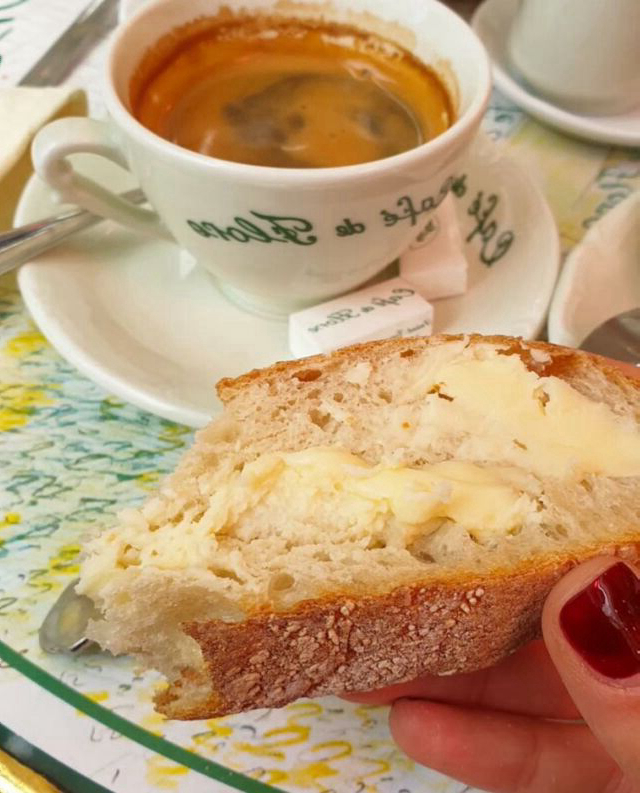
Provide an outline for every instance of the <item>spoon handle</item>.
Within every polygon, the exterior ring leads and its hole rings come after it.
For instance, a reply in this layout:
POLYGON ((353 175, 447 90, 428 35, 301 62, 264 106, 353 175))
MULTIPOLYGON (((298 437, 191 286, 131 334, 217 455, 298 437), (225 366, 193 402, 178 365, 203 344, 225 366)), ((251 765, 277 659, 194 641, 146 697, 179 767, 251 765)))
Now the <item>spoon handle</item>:
MULTIPOLYGON (((45 251, 53 247, 71 235, 96 224, 104 219, 85 210, 77 210, 50 217, 0 233, 0 275, 1 275, 36 257, 45 251)), ((138 204, 143 202, 146 198, 139 188, 122 194, 123 198, 138 204)))

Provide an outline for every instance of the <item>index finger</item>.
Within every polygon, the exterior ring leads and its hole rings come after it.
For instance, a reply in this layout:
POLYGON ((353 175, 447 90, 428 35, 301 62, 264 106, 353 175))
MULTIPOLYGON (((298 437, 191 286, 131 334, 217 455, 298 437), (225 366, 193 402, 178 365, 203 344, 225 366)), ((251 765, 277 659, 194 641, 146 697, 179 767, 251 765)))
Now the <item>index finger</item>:
POLYGON ((344 699, 374 705, 389 704, 402 698, 423 699, 438 702, 549 718, 574 720, 580 716, 554 666, 543 643, 537 640, 493 667, 468 674, 441 677, 426 676, 414 681, 393 685, 377 691, 343 694, 344 699))

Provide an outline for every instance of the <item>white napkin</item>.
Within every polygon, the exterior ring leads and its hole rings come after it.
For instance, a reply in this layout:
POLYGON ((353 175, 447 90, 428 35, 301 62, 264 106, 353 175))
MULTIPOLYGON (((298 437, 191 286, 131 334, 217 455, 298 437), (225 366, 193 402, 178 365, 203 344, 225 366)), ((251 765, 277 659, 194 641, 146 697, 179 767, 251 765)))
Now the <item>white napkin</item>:
POLYGON ((67 87, 49 88, 6 87, 0 89, 0 230, 11 228, 14 211, 21 192, 33 171, 30 154, 31 142, 38 129, 53 119, 70 115, 86 115, 87 109, 86 95, 83 91, 67 87))

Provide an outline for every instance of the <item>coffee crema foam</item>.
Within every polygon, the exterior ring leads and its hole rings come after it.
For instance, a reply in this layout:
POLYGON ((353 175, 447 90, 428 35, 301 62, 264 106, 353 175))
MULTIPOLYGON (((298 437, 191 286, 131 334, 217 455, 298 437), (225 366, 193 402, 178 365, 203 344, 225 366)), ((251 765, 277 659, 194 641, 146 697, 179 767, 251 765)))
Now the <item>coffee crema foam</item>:
POLYGON ((396 43, 345 25, 256 16, 227 15, 200 18, 167 34, 145 54, 130 83, 130 102, 133 114, 150 131, 182 147, 223 160, 266 166, 301 168, 342 166, 377 160, 407 151, 443 133, 454 121, 454 111, 447 91, 434 71, 396 43))

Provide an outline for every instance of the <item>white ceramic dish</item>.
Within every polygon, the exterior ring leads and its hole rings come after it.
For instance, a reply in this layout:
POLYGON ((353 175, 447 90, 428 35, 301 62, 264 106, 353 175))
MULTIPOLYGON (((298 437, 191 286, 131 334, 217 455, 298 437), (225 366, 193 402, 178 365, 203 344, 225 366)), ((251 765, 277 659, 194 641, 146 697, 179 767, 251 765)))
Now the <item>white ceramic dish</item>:
POLYGON ((506 41, 518 4, 518 0, 485 0, 475 11, 471 24, 488 51, 492 61, 494 81, 499 90, 508 98, 538 119, 571 134, 587 139, 622 146, 640 146, 640 104, 636 109, 625 114, 614 116, 590 116, 577 114, 560 108, 536 95, 512 76, 508 69, 506 53, 506 41))
MULTIPOLYGON (((212 278, 203 270, 182 265, 178 248, 167 242, 144 238, 106 221, 20 269, 19 282, 26 304, 41 330, 63 357, 106 390, 149 411, 192 426, 201 426, 220 409, 214 394, 214 383, 219 379, 288 358, 286 322, 258 318, 235 307, 222 296, 212 278)), ((464 296, 436 302, 435 331, 497 333, 534 337, 542 330, 557 275, 559 260, 559 244, 556 226, 543 196, 527 175, 486 140, 480 137, 466 163, 460 167, 456 204, 470 267, 470 289, 464 296)), ((49 189, 35 177, 26 188, 16 213, 16 223, 23 223, 59 210, 49 189)), ((78 155, 75 166, 116 190, 131 188, 130 178, 115 166, 88 155, 78 155)))
POLYGON ((589 230, 580 244, 575 247, 565 262, 550 309, 548 325, 549 340, 555 343, 577 347, 598 325, 617 314, 640 306, 640 192, 635 192, 610 211, 589 230))

